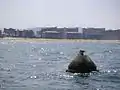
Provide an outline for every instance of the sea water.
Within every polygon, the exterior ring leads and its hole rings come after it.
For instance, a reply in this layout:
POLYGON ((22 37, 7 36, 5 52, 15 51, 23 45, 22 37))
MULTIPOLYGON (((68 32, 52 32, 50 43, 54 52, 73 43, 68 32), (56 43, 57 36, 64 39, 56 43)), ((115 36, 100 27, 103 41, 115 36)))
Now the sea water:
POLYGON ((0 40, 0 90, 120 90, 120 44, 118 43, 112 43, 92 42, 41 42, 20 42, 12 40, 0 40), (72 59, 76 56, 80 49, 85 50, 87 55, 89 55, 91 58, 96 64, 100 72, 94 72, 84 76, 85 75, 76 74, 65 72, 69 63, 70 63, 72 59))

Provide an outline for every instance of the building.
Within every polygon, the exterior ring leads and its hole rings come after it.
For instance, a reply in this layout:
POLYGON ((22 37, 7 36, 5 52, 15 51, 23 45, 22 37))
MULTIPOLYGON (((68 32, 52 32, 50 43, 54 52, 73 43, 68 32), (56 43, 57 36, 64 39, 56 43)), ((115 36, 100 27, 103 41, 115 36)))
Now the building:
POLYGON ((3 34, 4 32, 5 36, 14 37, 16 36, 16 29, 10 28, 8 29, 4 28, 3 34))
POLYGON ((68 32, 78 32, 79 31, 78 27, 74 27, 72 28, 65 28, 65 31, 68 32))
POLYGON ((23 35, 22 33, 23 37, 27 38, 31 38, 35 37, 34 32, 31 30, 23 30, 23 35))
POLYGON ((67 32, 67 37, 66 35, 67 39, 78 39, 82 38, 82 33, 76 32, 67 32))
POLYGON ((17 30, 16 33, 16 37, 24 37, 24 32, 21 30, 17 30))
POLYGON ((77 27, 69 28, 63 27, 65 28, 57 28, 56 31, 61 32, 78 32, 78 28, 77 27))
POLYGON ((42 32, 40 31, 36 31, 36 33, 35 37, 37 38, 41 38, 42 36, 42 32))
POLYGON ((29 28, 25 30, 32 30, 34 33, 35 37, 40 37, 39 33, 37 32, 42 31, 40 30, 44 27, 37 27, 33 28, 29 28))
MULTIPOLYGON (((41 31, 37 32, 38 34, 42 34, 38 36, 41 36, 43 38, 67 38, 67 34, 68 32, 72 32, 75 34, 73 35, 78 34, 73 32, 78 32, 78 28, 74 27, 76 28, 68 28, 64 27, 64 28, 50 27, 45 27, 47 28, 42 28, 41 31)), ((69 34, 68 33, 68 37, 70 37, 71 38, 69 34)), ((72 34, 71 36, 73 36, 72 34)), ((74 37, 75 39, 75 36, 74 37)), ((78 37, 78 36, 77 35, 77 37, 78 37)))
POLYGON ((83 38, 88 39, 100 39, 103 35, 105 31, 105 28, 83 28, 83 38))
POLYGON ((16 37, 17 32, 16 29, 10 28, 9 29, 5 28, 4 28, 3 32, 3 36, 12 37, 16 37))
POLYGON ((106 30, 102 37, 101 38, 101 39, 108 40, 120 40, 120 30, 106 30))
POLYGON ((57 27, 43 27, 45 28, 41 28, 41 31, 42 33, 48 31, 57 31, 57 27))
POLYGON ((0 37, 2 37, 2 30, 0 30, 0 37))
POLYGON ((63 38, 62 33, 55 31, 46 31, 42 33, 42 38, 48 38, 55 39, 59 39, 63 38))

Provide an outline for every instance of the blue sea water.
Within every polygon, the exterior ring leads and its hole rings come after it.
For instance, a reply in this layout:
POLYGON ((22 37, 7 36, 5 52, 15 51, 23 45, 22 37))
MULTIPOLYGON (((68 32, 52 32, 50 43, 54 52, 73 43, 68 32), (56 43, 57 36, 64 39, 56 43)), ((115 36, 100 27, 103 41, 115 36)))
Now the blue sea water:
POLYGON ((113 43, 87 42, 47 42, 49 43, 41 42, 19 42, 12 40, 0 40, 0 90, 120 90, 120 44, 118 43, 113 43), (84 49, 86 52, 92 59, 96 64, 97 65, 100 72, 95 72, 85 76, 78 74, 69 73, 65 72, 69 63, 70 63, 72 59, 76 56, 80 49, 84 49))

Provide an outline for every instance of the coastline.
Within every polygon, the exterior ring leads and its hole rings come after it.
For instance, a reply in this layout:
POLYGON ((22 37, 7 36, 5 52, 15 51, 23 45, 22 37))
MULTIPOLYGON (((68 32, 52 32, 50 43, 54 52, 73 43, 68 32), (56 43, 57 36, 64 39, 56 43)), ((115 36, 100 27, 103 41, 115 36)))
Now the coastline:
POLYGON ((9 37, 3 37, 5 38, 0 38, 0 40, 9 40, 17 42, 89 42, 94 43, 92 42, 105 43, 120 43, 120 40, 101 40, 87 39, 55 39, 41 38, 23 38, 9 37))

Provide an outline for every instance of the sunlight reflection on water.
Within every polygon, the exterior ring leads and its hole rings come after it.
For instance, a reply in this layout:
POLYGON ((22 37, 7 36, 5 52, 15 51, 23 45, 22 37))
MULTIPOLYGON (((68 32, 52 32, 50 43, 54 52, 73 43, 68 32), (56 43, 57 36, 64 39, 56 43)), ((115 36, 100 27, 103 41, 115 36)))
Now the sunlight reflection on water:
POLYGON ((19 90, 24 89, 33 90, 33 86, 35 90, 44 90, 42 89, 50 90, 54 90, 58 89, 65 90, 112 90, 119 90, 120 88, 120 84, 119 86, 120 80, 120 61, 119 63, 120 57, 119 58, 120 53, 120 46, 116 44, 111 44, 103 43, 105 44, 95 43, 88 43, 84 42, 80 43, 79 42, 73 43, 70 42, 66 43, 59 42, 53 43, 39 43, 29 42, 31 43, 25 42, 14 42, 14 40, 10 41, 5 40, 7 41, 1 41, 0 44, 0 87, 1 89, 12 90, 19 90), (74 74, 65 72, 69 63, 75 56, 79 50, 80 49, 85 49, 88 55, 94 60, 98 67, 100 71, 101 72, 95 72, 88 74, 84 75, 78 74, 74 74))

